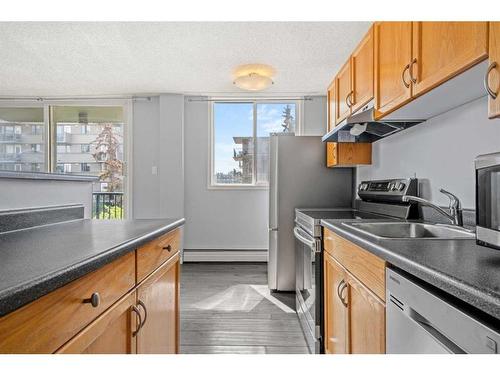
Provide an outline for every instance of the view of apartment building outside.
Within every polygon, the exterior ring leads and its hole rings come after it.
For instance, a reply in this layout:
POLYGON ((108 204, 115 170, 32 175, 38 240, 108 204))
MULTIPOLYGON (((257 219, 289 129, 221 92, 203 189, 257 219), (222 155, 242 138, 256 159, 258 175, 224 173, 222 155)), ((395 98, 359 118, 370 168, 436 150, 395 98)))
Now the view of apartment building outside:
POLYGON ((108 218, 123 217, 124 187, 124 131, 123 108, 114 106, 86 107, 56 106, 50 108, 51 113, 49 126, 53 131, 48 131, 44 115, 44 108, 10 107, 0 107, 0 170, 24 172, 51 172, 78 175, 87 175, 100 178, 93 184, 94 216, 98 217, 107 213, 108 218), (46 154, 49 147, 53 150, 50 159, 46 154), (54 134, 50 138, 47 133, 54 134))

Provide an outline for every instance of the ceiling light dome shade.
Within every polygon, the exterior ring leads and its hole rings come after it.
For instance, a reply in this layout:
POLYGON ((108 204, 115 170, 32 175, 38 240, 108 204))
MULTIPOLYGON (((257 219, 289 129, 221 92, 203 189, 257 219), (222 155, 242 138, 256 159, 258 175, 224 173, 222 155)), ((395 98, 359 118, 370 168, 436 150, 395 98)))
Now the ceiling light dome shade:
POLYGON ((239 88, 246 90, 253 91, 258 91, 266 89, 274 83, 270 77, 264 76, 257 73, 250 73, 250 74, 243 76, 238 77, 234 80, 234 84, 239 88))
POLYGON ((272 77, 276 74, 275 69, 271 66, 263 64, 244 64, 246 65, 241 65, 235 68, 233 72, 233 83, 239 88, 251 91, 258 91, 263 90, 274 84, 272 77))

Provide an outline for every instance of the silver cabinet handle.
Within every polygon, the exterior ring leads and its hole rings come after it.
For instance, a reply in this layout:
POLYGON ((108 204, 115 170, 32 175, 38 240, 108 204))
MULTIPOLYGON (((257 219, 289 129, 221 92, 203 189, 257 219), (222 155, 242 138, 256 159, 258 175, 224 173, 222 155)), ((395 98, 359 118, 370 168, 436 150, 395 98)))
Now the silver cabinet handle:
POLYGON ((345 284, 345 281, 344 280, 340 280, 342 281, 338 284, 337 289, 337 296, 340 298, 338 299, 342 299, 340 292, 340 288, 344 285, 342 284, 345 284))
POLYGON ((136 306, 132 306, 131 308, 134 313, 138 316, 139 320, 139 324, 137 330, 132 333, 132 336, 135 337, 139 332, 143 325, 142 321, 142 317, 139 310, 136 306))
POLYGON ((351 106, 349 100, 349 98, 351 94, 352 93, 348 93, 345 99, 346 104, 348 107, 349 109, 351 106))
POLYGON ((409 66, 409 72, 411 83, 412 81, 415 85, 417 83, 417 79, 413 77, 413 65, 417 63, 417 59, 415 57, 411 62, 409 66))
POLYGON ((349 306, 348 305, 343 296, 343 295, 344 290, 346 290, 348 285, 345 281, 344 284, 340 290, 340 294, 339 292, 341 302, 342 302, 345 307, 349 306))
POLYGON ((148 314, 147 309, 144 303, 140 300, 139 299, 138 304, 143 308, 144 312, 144 318, 139 329, 141 329, 146 323, 148 314))
POLYGON ((354 93, 352 90, 347 96, 346 101, 349 108, 350 108, 355 104, 352 102, 352 98, 354 94, 354 93))
POLYGON ((492 99, 496 99, 497 97, 497 93, 490 88, 489 85, 488 80, 490 72, 497 67, 497 63, 496 62, 492 62, 489 66, 486 72, 484 79, 484 86, 487 93, 492 99))
POLYGON ((99 306, 100 302, 100 296, 98 292, 94 292, 91 296, 92 297, 83 300, 83 303, 90 303, 94 308, 99 306))
POLYGON ((410 64, 407 64, 404 68, 402 72, 402 80, 405 87, 408 88, 410 87, 410 83, 407 83, 405 79, 405 72, 410 69, 410 64))

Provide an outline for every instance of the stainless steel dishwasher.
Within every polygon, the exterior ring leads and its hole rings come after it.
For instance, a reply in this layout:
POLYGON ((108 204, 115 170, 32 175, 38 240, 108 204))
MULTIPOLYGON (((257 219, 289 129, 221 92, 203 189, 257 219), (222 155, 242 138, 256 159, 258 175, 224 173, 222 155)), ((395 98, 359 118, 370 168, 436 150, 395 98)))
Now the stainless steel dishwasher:
POLYGON ((500 353, 500 326, 492 324, 488 325, 457 305, 432 291, 418 281, 405 276, 402 272, 387 268, 386 273, 387 296, 386 319, 386 352, 390 354, 404 353, 408 354, 457 353, 484 353, 489 354, 500 353))

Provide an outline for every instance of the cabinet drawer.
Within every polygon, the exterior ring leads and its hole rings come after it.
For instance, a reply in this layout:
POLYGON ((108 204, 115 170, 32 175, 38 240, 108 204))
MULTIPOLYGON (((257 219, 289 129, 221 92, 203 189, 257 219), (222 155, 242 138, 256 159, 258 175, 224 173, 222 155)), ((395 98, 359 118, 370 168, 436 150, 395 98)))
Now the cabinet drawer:
POLYGON ((132 252, 109 264, 62 287, 11 313, 0 319, 0 353, 52 353, 86 326, 115 302, 135 286, 135 260, 134 253, 132 252), (100 301, 97 307, 93 307, 90 303, 84 303, 84 300, 90 298, 95 292, 99 293, 100 301))
POLYGON ((345 268, 381 299, 385 302, 385 261, 325 228, 324 231, 324 249, 340 263, 345 268))
POLYGON ((180 250, 181 232, 181 228, 178 228, 148 243, 137 249, 137 282, 141 281, 156 269, 163 263, 170 258, 180 250))

